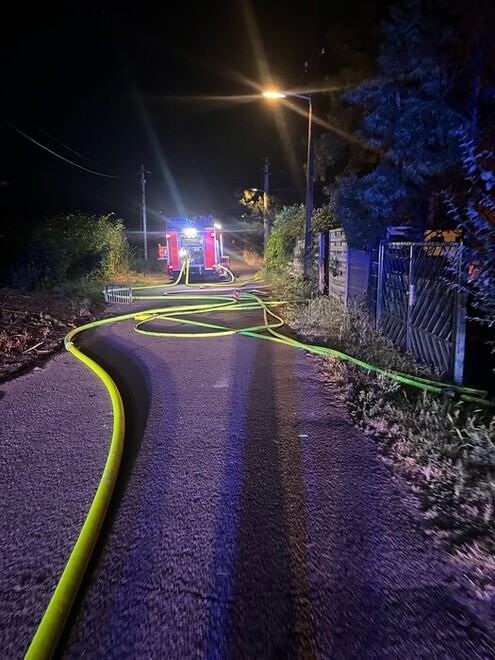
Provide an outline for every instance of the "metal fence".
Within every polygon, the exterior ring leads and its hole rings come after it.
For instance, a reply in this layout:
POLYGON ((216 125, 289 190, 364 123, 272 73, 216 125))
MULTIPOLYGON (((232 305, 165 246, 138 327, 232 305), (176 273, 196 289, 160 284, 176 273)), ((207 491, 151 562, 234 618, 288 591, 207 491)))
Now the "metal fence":
POLYGON ((429 242, 394 242, 384 243, 380 246, 378 263, 376 316, 377 326, 400 348, 411 353, 421 361, 437 368, 442 374, 458 383, 462 383, 464 363, 465 337, 465 296, 454 286, 460 282, 459 260, 455 260, 458 267, 454 268, 454 257, 463 248, 457 243, 437 243, 429 242))
POLYGON ((104 292, 103 290, 105 302, 110 303, 133 303, 133 298, 132 287, 128 286, 118 285, 105 285, 104 292))

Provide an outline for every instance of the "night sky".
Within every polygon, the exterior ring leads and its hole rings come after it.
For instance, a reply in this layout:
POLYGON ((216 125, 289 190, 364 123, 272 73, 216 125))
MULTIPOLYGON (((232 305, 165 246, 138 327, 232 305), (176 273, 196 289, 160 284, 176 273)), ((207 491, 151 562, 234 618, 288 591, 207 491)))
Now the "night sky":
POLYGON ((282 112, 300 170, 291 172, 275 121, 273 104, 255 96, 272 79, 286 89, 301 89, 314 83, 318 75, 318 58, 327 26, 333 14, 346 11, 339 4, 312 2, 275 2, 135 3, 131 8, 117 3, 69 2, 54 9, 49 4, 14 5, 12 19, 3 21, 3 114, 0 170, 2 215, 40 215, 59 212, 117 213, 130 229, 139 227, 141 196, 139 172, 142 163, 148 171, 146 188, 148 212, 152 220, 159 215, 210 214, 226 217, 239 212, 238 193, 245 187, 262 187, 262 158, 269 155, 271 164, 270 186, 289 202, 304 201, 304 171, 307 119, 287 109, 282 112), (54 156, 40 145, 77 164, 79 168, 54 156))

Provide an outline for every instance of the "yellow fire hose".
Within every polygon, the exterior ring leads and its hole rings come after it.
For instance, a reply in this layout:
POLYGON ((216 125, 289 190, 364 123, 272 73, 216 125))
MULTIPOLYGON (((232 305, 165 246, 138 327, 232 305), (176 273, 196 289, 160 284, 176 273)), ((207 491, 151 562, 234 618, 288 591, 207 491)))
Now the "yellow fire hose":
MULTIPOLYGON (((114 424, 109 453, 102 477, 85 522, 50 602, 27 652, 25 659, 47 660, 52 657, 74 602, 99 534, 114 488, 122 457, 125 424, 122 400, 114 382, 104 370, 75 346, 72 339, 84 331, 107 324, 129 320, 137 321, 134 329, 141 334, 182 338, 216 337, 238 334, 276 342, 321 355, 330 355, 383 375, 404 384, 439 394, 447 391, 456 393, 460 399, 486 406, 494 406, 495 402, 486 399, 487 391, 459 386, 382 369, 334 349, 310 345, 285 336, 276 331, 284 325, 283 319, 276 315, 272 308, 285 304, 284 301, 264 301, 252 292, 237 289, 233 295, 178 295, 133 296, 133 300, 154 299, 173 301, 173 305, 121 315, 87 324, 73 330, 65 338, 65 348, 95 372, 105 385, 110 395, 113 410, 114 424), (262 323, 238 329, 200 321, 190 317, 208 313, 224 313, 248 311, 261 310, 263 317, 262 323), (173 332, 155 327, 160 323, 169 325, 186 323, 192 328, 191 332, 173 332), (175 305, 175 301, 198 301, 192 304, 175 305), (155 329, 145 328, 152 322, 155 329)), ((189 263, 184 261, 178 277, 172 284, 133 287, 137 290, 170 288, 178 285, 184 273, 189 287, 189 263)), ((231 287, 231 283, 200 286, 231 287)))

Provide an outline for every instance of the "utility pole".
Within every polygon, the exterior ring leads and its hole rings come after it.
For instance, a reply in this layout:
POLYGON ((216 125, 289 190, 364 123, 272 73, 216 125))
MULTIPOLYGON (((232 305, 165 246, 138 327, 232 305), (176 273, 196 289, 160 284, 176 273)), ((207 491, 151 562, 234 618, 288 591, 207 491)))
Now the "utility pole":
POLYGON ((264 157, 264 166, 263 171, 264 175, 263 182, 263 209, 264 231, 264 248, 266 249, 268 239, 270 231, 269 225, 268 214, 268 206, 269 184, 269 161, 268 157, 264 157))
POLYGON ((145 185, 146 181, 145 174, 150 172, 145 170, 143 165, 141 165, 140 175, 141 175, 142 204, 141 208, 142 216, 143 243, 144 247, 144 257, 145 261, 148 261, 148 255, 147 232, 146 207, 145 185))

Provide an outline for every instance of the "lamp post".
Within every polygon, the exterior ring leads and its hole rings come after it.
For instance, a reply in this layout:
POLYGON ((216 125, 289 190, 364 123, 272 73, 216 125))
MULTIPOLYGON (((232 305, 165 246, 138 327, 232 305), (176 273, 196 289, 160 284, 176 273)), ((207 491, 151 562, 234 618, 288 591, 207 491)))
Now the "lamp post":
POLYGON ((308 101, 308 127, 307 150, 306 175, 305 223, 304 252, 304 264, 303 275, 304 279, 309 279, 311 268, 311 252, 312 242, 311 219, 313 207, 313 190, 314 168, 314 144, 312 132, 312 100, 310 95, 303 95, 295 93, 271 91, 266 91, 262 93, 266 98, 275 99, 280 99, 288 97, 293 97, 302 99, 308 101))

